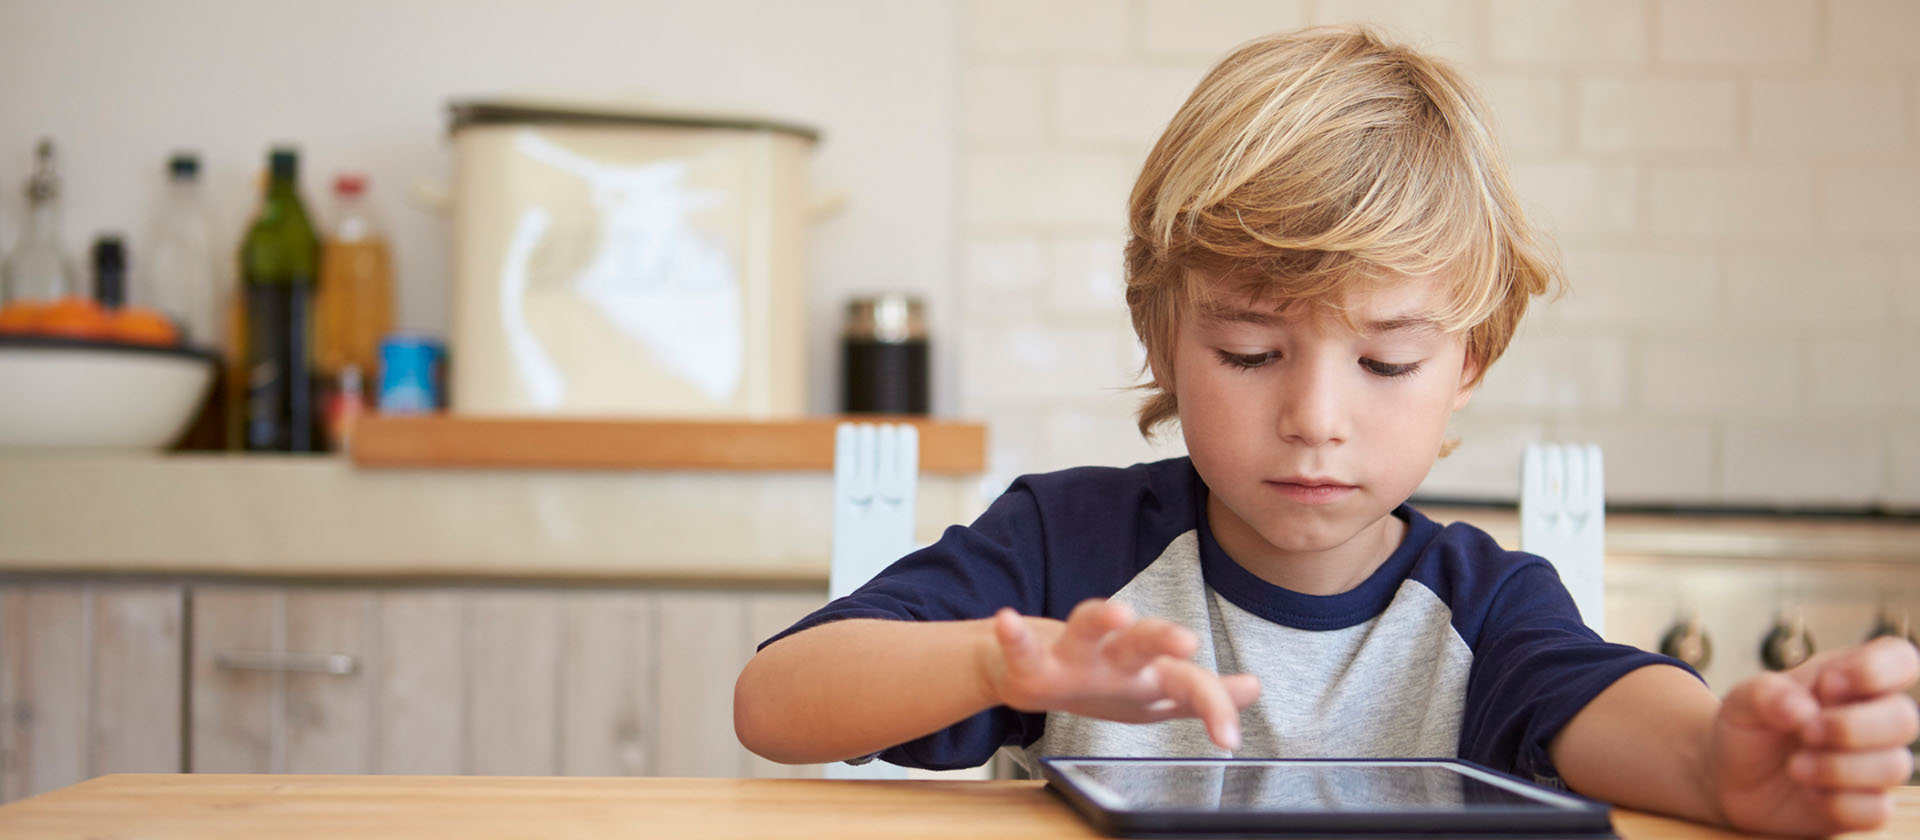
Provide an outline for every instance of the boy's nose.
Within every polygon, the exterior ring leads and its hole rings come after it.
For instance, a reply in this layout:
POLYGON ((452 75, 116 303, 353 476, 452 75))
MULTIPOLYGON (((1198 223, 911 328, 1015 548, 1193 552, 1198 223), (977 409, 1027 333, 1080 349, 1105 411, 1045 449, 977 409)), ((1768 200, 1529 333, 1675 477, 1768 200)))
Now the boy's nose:
POLYGON ((1335 373, 1319 369, 1320 365, 1305 365, 1291 381, 1291 385, 1283 399, 1280 416, 1279 434, 1285 442, 1314 447, 1344 441, 1341 381, 1335 373))

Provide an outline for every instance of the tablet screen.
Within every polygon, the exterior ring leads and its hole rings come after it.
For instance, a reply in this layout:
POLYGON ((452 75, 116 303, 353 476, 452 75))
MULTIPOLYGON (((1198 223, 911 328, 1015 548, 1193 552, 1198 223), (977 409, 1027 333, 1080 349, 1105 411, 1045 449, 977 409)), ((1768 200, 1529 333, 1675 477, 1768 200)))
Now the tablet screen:
POLYGON ((1398 831, 1538 831, 1544 833, 1605 833, 1609 825, 1605 806, 1458 761, 1437 759, 1139 759, 1043 758, 1045 773, 1090 820, 1117 833, 1139 830, 1244 831, 1274 833, 1297 831, 1377 832, 1398 831))

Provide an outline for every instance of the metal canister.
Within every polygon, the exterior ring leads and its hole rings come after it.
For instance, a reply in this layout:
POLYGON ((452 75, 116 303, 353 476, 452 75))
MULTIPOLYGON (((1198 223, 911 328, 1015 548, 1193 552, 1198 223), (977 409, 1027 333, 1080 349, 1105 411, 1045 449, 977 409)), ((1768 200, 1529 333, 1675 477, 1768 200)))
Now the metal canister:
POLYGON ((381 413, 392 414, 425 413, 437 410, 445 405, 444 382, 444 343, 430 337, 395 332, 385 337, 380 346, 380 383, 377 403, 381 413))
POLYGON ((929 345, 921 299, 900 292, 854 298, 848 304, 842 342, 842 410, 847 413, 923 415, 929 412, 929 345))

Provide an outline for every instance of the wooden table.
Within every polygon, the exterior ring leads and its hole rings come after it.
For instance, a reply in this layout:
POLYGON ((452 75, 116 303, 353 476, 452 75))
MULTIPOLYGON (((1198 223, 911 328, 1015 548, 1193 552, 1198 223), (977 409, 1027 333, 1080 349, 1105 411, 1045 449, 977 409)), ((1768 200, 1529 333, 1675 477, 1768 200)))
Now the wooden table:
MULTIPOLYGON (((106 776, 0 807, 0 836, 9 840, 141 838, 256 838, 373 840, 377 838, 592 838, 897 838, 1085 838, 1098 836, 1036 781, 847 781, 748 779, 354 776, 158 774, 106 776)), ((1615 811, 1615 828, 1624 838, 1698 840, 1737 836, 1725 832, 1635 812, 1615 811)), ((1896 819, 1881 831, 1852 838, 1920 838, 1920 786, 1901 789, 1896 819)))

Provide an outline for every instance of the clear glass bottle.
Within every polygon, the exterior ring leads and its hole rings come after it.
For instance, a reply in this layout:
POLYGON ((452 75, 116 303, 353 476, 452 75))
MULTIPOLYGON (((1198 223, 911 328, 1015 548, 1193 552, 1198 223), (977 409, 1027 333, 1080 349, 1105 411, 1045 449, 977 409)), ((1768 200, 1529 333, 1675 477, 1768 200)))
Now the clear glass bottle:
POLYGON ((27 184, 28 214, 19 239, 0 265, 0 301, 28 300, 49 301, 75 296, 86 296, 73 263, 65 250, 60 233, 60 212, 58 179, 55 167, 53 143, 50 139, 43 139, 38 143, 34 172, 27 184))
POLYGON ((132 302, 164 313, 183 329, 187 341, 206 346, 216 345, 221 332, 220 303, 216 280, 218 271, 213 243, 213 225, 199 180, 200 161, 195 154, 178 152, 168 161, 168 182, 150 222, 150 237, 142 275, 132 287, 132 302))

